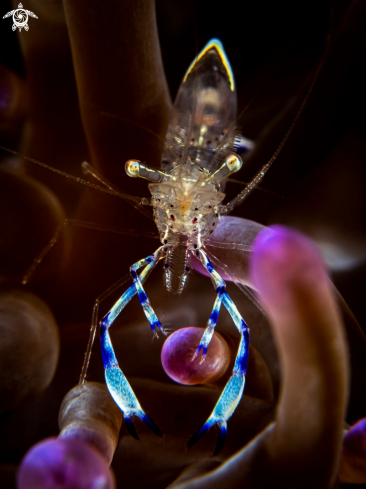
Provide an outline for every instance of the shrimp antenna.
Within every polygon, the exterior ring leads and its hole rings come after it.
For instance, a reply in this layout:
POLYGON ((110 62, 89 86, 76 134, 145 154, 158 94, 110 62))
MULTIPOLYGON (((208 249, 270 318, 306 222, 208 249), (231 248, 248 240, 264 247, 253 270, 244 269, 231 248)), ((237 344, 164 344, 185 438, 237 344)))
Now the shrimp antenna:
POLYGON ((91 188, 101 191, 108 194, 116 196, 129 201, 135 202, 146 206, 148 199, 129 195, 115 190, 115 189, 100 186, 87 181, 79 177, 74 176, 39 161, 33 158, 27 156, 23 154, 0 145, 0 149, 2 149, 7 152, 13 154, 33 163, 65 177, 72 180, 91 188))

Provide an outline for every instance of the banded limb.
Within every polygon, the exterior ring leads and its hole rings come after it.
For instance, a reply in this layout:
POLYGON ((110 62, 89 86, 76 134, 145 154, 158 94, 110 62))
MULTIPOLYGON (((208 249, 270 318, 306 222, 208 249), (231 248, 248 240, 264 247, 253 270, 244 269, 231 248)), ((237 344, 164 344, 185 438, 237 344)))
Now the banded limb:
MULTIPOLYGON (((224 262, 214 255, 210 249, 209 251, 211 260, 214 264, 225 272, 225 273, 233 282, 246 296, 256 307, 265 318, 266 313, 262 306, 260 302, 250 288, 250 287, 242 283, 229 268, 224 262)), ((207 253, 208 251, 206 247, 205 248, 206 243, 205 241, 204 249, 207 253)), ((249 248, 248 251, 252 251, 249 248)))
POLYGON ((213 268, 211 263, 203 250, 197 250, 196 253, 213 280, 216 293, 216 298, 206 327, 202 337, 192 359, 193 362, 202 350, 202 357, 200 363, 204 362, 206 356, 209 343, 211 342, 218 319, 221 306, 223 299, 223 295, 226 289, 226 285, 224 281, 220 276, 213 268))
MULTIPOLYGON (((232 374, 224 389, 211 414, 202 427, 192 436, 187 445, 189 447, 193 445, 204 436, 205 433, 213 426, 217 424, 220 428, 220 432, 213 455, 217 455, 222 449, 225 442, 227 431, 227 422, 236 409, 242 397, 245 385, 245 381, 248 361, 249 345, 249 329, 229 295, 224 288, 222 295, 222 302, 231 316, 241 336, 240 342, 232 374)), ((205 253, 201 250, 198 251, 202 262, 216 285, 217 275, 205 253)), ((206 329, 203 338, 207 329, 206 329)))
POLYGON ((67 225, 71 225, 99 231, 105 231, 114 233, 155 238, 159 237, 157 233, 140 233, 131 229, 122 229, 100 224, 73 219, 66 218, 65 220, 58 225, 51 239, 38 256, 34 260, 31 266, 27 270, 23 276, 22 280, 22 284, 25 285, 28 283, 30 278, 34 273, 37 268, 48 253, 55 245, 60 237, 64 229, 67 225))
POLYGON ((138 262, 131 267, 131 275, 133 275, 134 282, 126 291, 99 323, 102 355, 105 372, 105 376, 106 384, 111 395, 114 400, 123 413, 127 429, 134 438, 139 439, 132 421, 133 416, 137 417, 146 424, 146 426, 158 436, 162 436, 162 432, 146 414, 142 408, 128 381, 119 366, 111 341, 109 330, 115 320, 127 304, 137 293, 145 312, 146 316, 151 318, 150 324, 156 336, 156 325, 165 333, 164 327, 162 327, 150 305, 143 289, 142 284, 159 261, 163 256, 161 253, 161 246, 154 254, 138 262), (135 271, 143 266, 145 267, 139 277, 135 271), (145 298, 144 304, 142 304, 140 295, 144 294, 145 298))
POLYGON ((144 266, 148 265, 152 263, 154 267, 164 256, 167 250, 166 246, 161 246, 154 254, 140 260, 130 267, 130 272, 142 307, 144 311, 145 315, 151 326, 152 332, 153 330, 154 337, 158 337, 158 334, 156 328, 159 328, 164 335, 168 335, 169 330, 163 328, 163 327, 152 308, 148 298, 142 285, 142 282, 140 278, 137 273, 137 270, 144 266))
MULTIPOLYGON (((123 278, 119 279, 116 283, 111 286, 99 296, 96 299, 93 307, 90 332, 88 343, 86 353, 85 353, 83 365, 79 380, 80 389, 85 382, 86 377, 96 333, 98 322, 99 312, 99 308, 100 304, 119 288, 131 278, 128 272, 123 278)), ((151 267, 144 276, 140 275, 140 278, 143 284, 148 277, 153 267, 151 267)), ((122 299, 122 297, 115 305, 119 304, 122 299)), ((133 291, 133 283, 127 292, 132 288, 133 291)), ((124 305, 128 304, 126 302, 124 305)))

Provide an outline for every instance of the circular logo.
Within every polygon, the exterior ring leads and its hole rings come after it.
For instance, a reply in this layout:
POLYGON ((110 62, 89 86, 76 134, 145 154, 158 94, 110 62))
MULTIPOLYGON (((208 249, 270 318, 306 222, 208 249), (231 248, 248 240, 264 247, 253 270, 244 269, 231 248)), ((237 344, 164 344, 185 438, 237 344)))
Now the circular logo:
POLYGON ((24 28, 28 21, 28 13, 23 9, 18 9, 14 11, 13 16, 13 21, 16 27, 21 28, 19 29, 24 28))

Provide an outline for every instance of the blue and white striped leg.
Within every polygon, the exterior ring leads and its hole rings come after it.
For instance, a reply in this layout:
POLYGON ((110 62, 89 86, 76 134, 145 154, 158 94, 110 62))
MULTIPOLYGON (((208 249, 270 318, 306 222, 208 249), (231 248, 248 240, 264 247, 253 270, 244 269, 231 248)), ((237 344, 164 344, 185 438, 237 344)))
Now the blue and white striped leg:
POLYGON ((226 437, 228 419, 232 416, 240 401, 244 390, 245 382, 246 369, 248 358, 248 341, 249 337, 247 329, 242 335, 232 375, 226 385, 210 416, 200 430, 197 431, 190 439, 187 446, 189 447, 193 445, 213 426, 216 424, 220 427, 220 433, 214 453, 215 456, 220 452, 224 445, 226 437))
MULTIPOLYGON (((214 453, 215 456, 220 452, 224 445, 227 431, 227 422, 234 412, 238 405, 242 397, 244 390, 248 359, 249 347, 249 329, 229 295, 224 291, 222 295, 222 301, 230 314, 241 335, 241 338, 232 375, 226 385, 210 416, 200 430, 195 433, 188 442, 189 447, 196 443, 211 427, 217 424, 220 429, 220 433, 214 453)), ((208 265, 206 268, 212 277, 213 268, 207 257, 205 257, 208 265)), ((201 250, 199 251, 205 256, 201 250)))
MULTIPOLYGON (((109 334, 109 329, 117 317, 126 305, 137 292, 134 282, 115 304, 107 314, 100 322, 100 334, 102 354, 105 372, 106 385, 112 397, 123 413, 126 426, 129 432, 134 438, 139 439, 132 421, 133 416, 137 417, 143 421, 156 435, 162 436, 162 432, 145 413, 142 409, 130 385, 118 364, 109 334)), ((144 280, 158 261, 151 261, 144 269, 140 275, 140 280, 144 280)))
POLYGON ((217 322, 223 298, 226 288, 225 282, 213 268, 205 253, 201 250, 197 250, 196 253, 199 257, 203 265, 210 274, 213 280, 215 289, 217 293, 213 308, 206 327, 200 342, 194 354, 192 360, 193 362, 196 358, 202 350, 202 357, 200 363, 204 362, 207 352, 208 346, 212 339, 217 322))
POLYGON ((168 335, 168 330, 165 330, 160 322, 151 306, 151 305, 142 285, 142 283, 137 273, 138 269, 151 263, 155 264, 164 256, 162 252, 164 247, 162 246, 153 254, 144 259, 140 260, 130 267, 131 274, 141 305, 154 333, 154 337, 158 337, 158 334, 155 328, 159 328, 164 335, 168 335))

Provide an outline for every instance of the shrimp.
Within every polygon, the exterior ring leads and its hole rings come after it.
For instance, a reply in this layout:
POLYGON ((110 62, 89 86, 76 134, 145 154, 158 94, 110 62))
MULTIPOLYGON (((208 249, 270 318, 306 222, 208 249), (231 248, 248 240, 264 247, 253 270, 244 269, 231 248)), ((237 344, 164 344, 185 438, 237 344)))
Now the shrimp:
MULTIPOLYGON (((146 294, 143 284, 160 260, 164 260, 164 279, 168 291, 181 294, 184 290, 191 272, 191 257, 197 257, 211 278, 216 292, 216 298, 205 330, 192 360, 201 354, 203 363, 217 323, 221 305, 227 309, 240 335, 240 342, 232 374, 206 423, 188 442, 188 446, 192 446, 215 424, 221 429, 214 454, 221 452, 227 432, 227 422, 237 407, 243 394, 247 369, 249 348, 249 328, 226 290, 226 283, 215 269, 205 249, 205 245, 220 219, 236 207, 262 180, 285 143, 296 122, 296 118, 276 152, 241 192, 227 204, 223 205, 225 179, 242 168, 242 160, 240 155, 250 150, 253 144, 244 139, 236 130, 236 95, 234 78, 231 67, 221 42, 215 38, 210 40, 192 63, 184 77, 174 105, 166 138, 161 171, 135 160, 129 160, 125 166, 127 176, 144 178, 150 182, 151 202, 143 198, 138 204, 153 205, 155 223, 158 228, 162 245, 152 254, 138 261, 129 268, 133 283, 99 323, 106 384, 113 398, 122 411, 130 434, 138 438, 132 422, 133 417, 140 418, 157 436, 162 436, 161 431, 145 413, 126 378, 119 366, 108 331, 118 316, 133 297, 137 295, 155 338, 159 330, 164 335, 169 334, 159 320, 146 294), (174 281, 171 263, 175 252, 184 255, 181 273, 174 281)), ((94 308, 90 339, 79 383, 84 383, 97 326, 98 300, 94 308)), ((106 181, 106 188, 112 188, 106 181)))
MULTIPOLYGON (((183 290, 190 274, 191 267, 189 261, 191 256, 194 255, 198 257, 217 285, 216 289, 224 286, 220 281, 220 279, 214 275, 215 270, 212 261, 205 250, 205 246, 209 241, 209 233, 207 236, 201 223, 207 224, 207 230, 210 224, 216 225, 218 220, 234 208, 260 181, 274 160, 258 173, 253 181, 247 186, 245 191, 241 192, 238 196, 227 205, 223 206, 222 201, 213 202, 213 206, 212 212, 196 215, 185 212, 184 216, 180 215, 178 219, 175 214, 167 214, 168 209, 165 207, 160 207, 155 199, 161 198, 155 196, 160 194, 156 192, 151 201, 147 202, 143 199, 136 197, 131 199, 121 192, 119 196, 123 198, 127 198, 140 208, 148 203, 155 204, 155 220, 161 223, 164 217, 168 218, 169 226, 177 226, 181 230, 174 233, 172 228, 163 230, 166 235, 167 243, 161 243, 169 247, 165 252, 163 246, 159 253, 155 252, 142 262, 137 262, 131 272, 136 274, 133 278, 134 282, 133 287, 128 294, 137 294, 143 304, 144 311, 154 325, 155 329, 154 333, 160 330, 165 333, 165 328, 159 326, 159 322, 155 321, 155 317, 146 300, 144 294, 143 284, 148 275, 157 262, 163 259, 165 260, 164 277, 166 283, 168 287, 177 291, 183 290), (186 270, 184 270, 181 278, 179 278, 177 287, 174 288, 173 282, 175 279, 170 272, 169 260, 176 249, 185 247, 182 237, 186 236, 185 232, 188 222, 191 240, 185 251, 187 258, 186 263, 186 270), (145 267, 144 271, 139 275, 137 274, 140 265, 145 267), (199 231, 192 226, 196 224, 200 221, 201 227, 199 231), (185 218, 188 214, 191 219, 186 222, 185 218), (191 222, 196 218, 197 222, 191 222), (179 239, 175 239, 178 234, 179 239), (147 263, 145 260, 151 260, 147 263), (173 216, 175 220, 170 217, 173 216)), ((230 145, 234 146, 237 134, 233 123, 232 128, 229 123, 229 128, 223 136, 221 133, 217 136, 219 139, 216 149, 209 148, 208 154, 209 163, 217 163, 216 168, 202 165, 203 169, 198 176, 198 178, 202 177, 200 183, 206 183, 203 177, 206 177, 206 181, 216 173, 214 172, 219 172, 208 184, 214 188, 220 185, 222 190, 225 177, 228 177, 231 171, 238 169, 241 165, 240 155, 236 154, 234 150, 230 150, 230 145), (213 158, 217 154, 220 158, 213 158)), ((172 178, 172 165, 177 161, 169 161, 169 159, 164 159, 168 162, 164 164, 162 170, 158 171, 148 167, 135 160, 130 160, 128 166, 128 170, 131 175, 135 173, 142 177, 145 170, 151 176, 156 175, 156 171, 159 175, 150 185, 163 186, 168 183, 172 178)), ((202 147, 195 141, 190 145, 187 139, 187 134, 194 130, 194 119, 185 126, 187 133, 175 149, 178 153, 178 159, 181 160, 185 155, 187 159, 185 163, 178 164, 176 169, 178 173, 188 169, 194 158, 193 154, 197 157, 198 149, 202 147), (190 164, 188 161, 188 156, 190 159, 190 164)), ((222 293, 218 295, 211 315, 212 319, 217 314, 222 302, 227 309, 233 312, 234 316, 238 319, 241 314, 237 315, 228 299, 223 300, 224 292, 221 288, 222 293)), ((108 328, 104 332, 106 357, 108 361, 114 362, 111 356, 110 347, 107 335, 110 324, 106 318, 102 319, 101 331, 103 327, 108 328)), ((246 327, 246 337, 241 343, 239 350, 239 355, 240 362, 246 361, 247 342, 249 333, 246 327)), ((200 345, 200 349, 197 353, 197 355, 202 353, 204 359, 205 348, 208 348, 209 340, 210 328, 205 334, 200 345)), ((194 88, 197 81, 195 70, 199 67, 197 60, 188 72, 191 74, 189 76, 194 88)), ((224 53, 218 42, 216 42, 216 48, 212 48, 217 53, 221 52, 222 58, 224 58, 224 53)), ((104 189, 117 196, 119 191, 111 190, 107 184, 104 189)), ((168 137, 172 137, 175 143, 177 142, 176 135, 172 129, 173 134, 169 134, 168 130, 168 137)), ((245 380, 241 379, 238 393, 244 385, 245 380)), ((241 322, 240 334, 244 339, 244 330, 241 322)), ((130 402, 128 394, 126 398, 126 404, 130 402)), ((225 430, 224 423, 221 427, 223 434, 225 430)), ((85 377, 86 371, 81 376, 83 381, 85 377)), ((230 410, 224 416, 231 415, 230 410)), ((211 328, 216 322, 211 321, 211 328)), ((110 320, 113 315, 111 311, 109 318, 110 320)), ((187 177, 179 175, 183 180, 187 177)), ((85 167, 86 171, 93 171, 85 167)), ((124 297, 127 301, 129 295, 124 297)), ((205 144, 209 141, 206 137, 205 144)), ((240 370, 243 363, 238 368, 240 370)), ((214 190, 217 196, 218 192, 214 190)), ((229 73, 228 69, 225 73, 229 73)), ((184 83, 188 83, 188 79, 184 83)), ((198 202, 202 202, 203 198, 198 202)), ((242 371, 239 375, 243 375, 242 371)))

